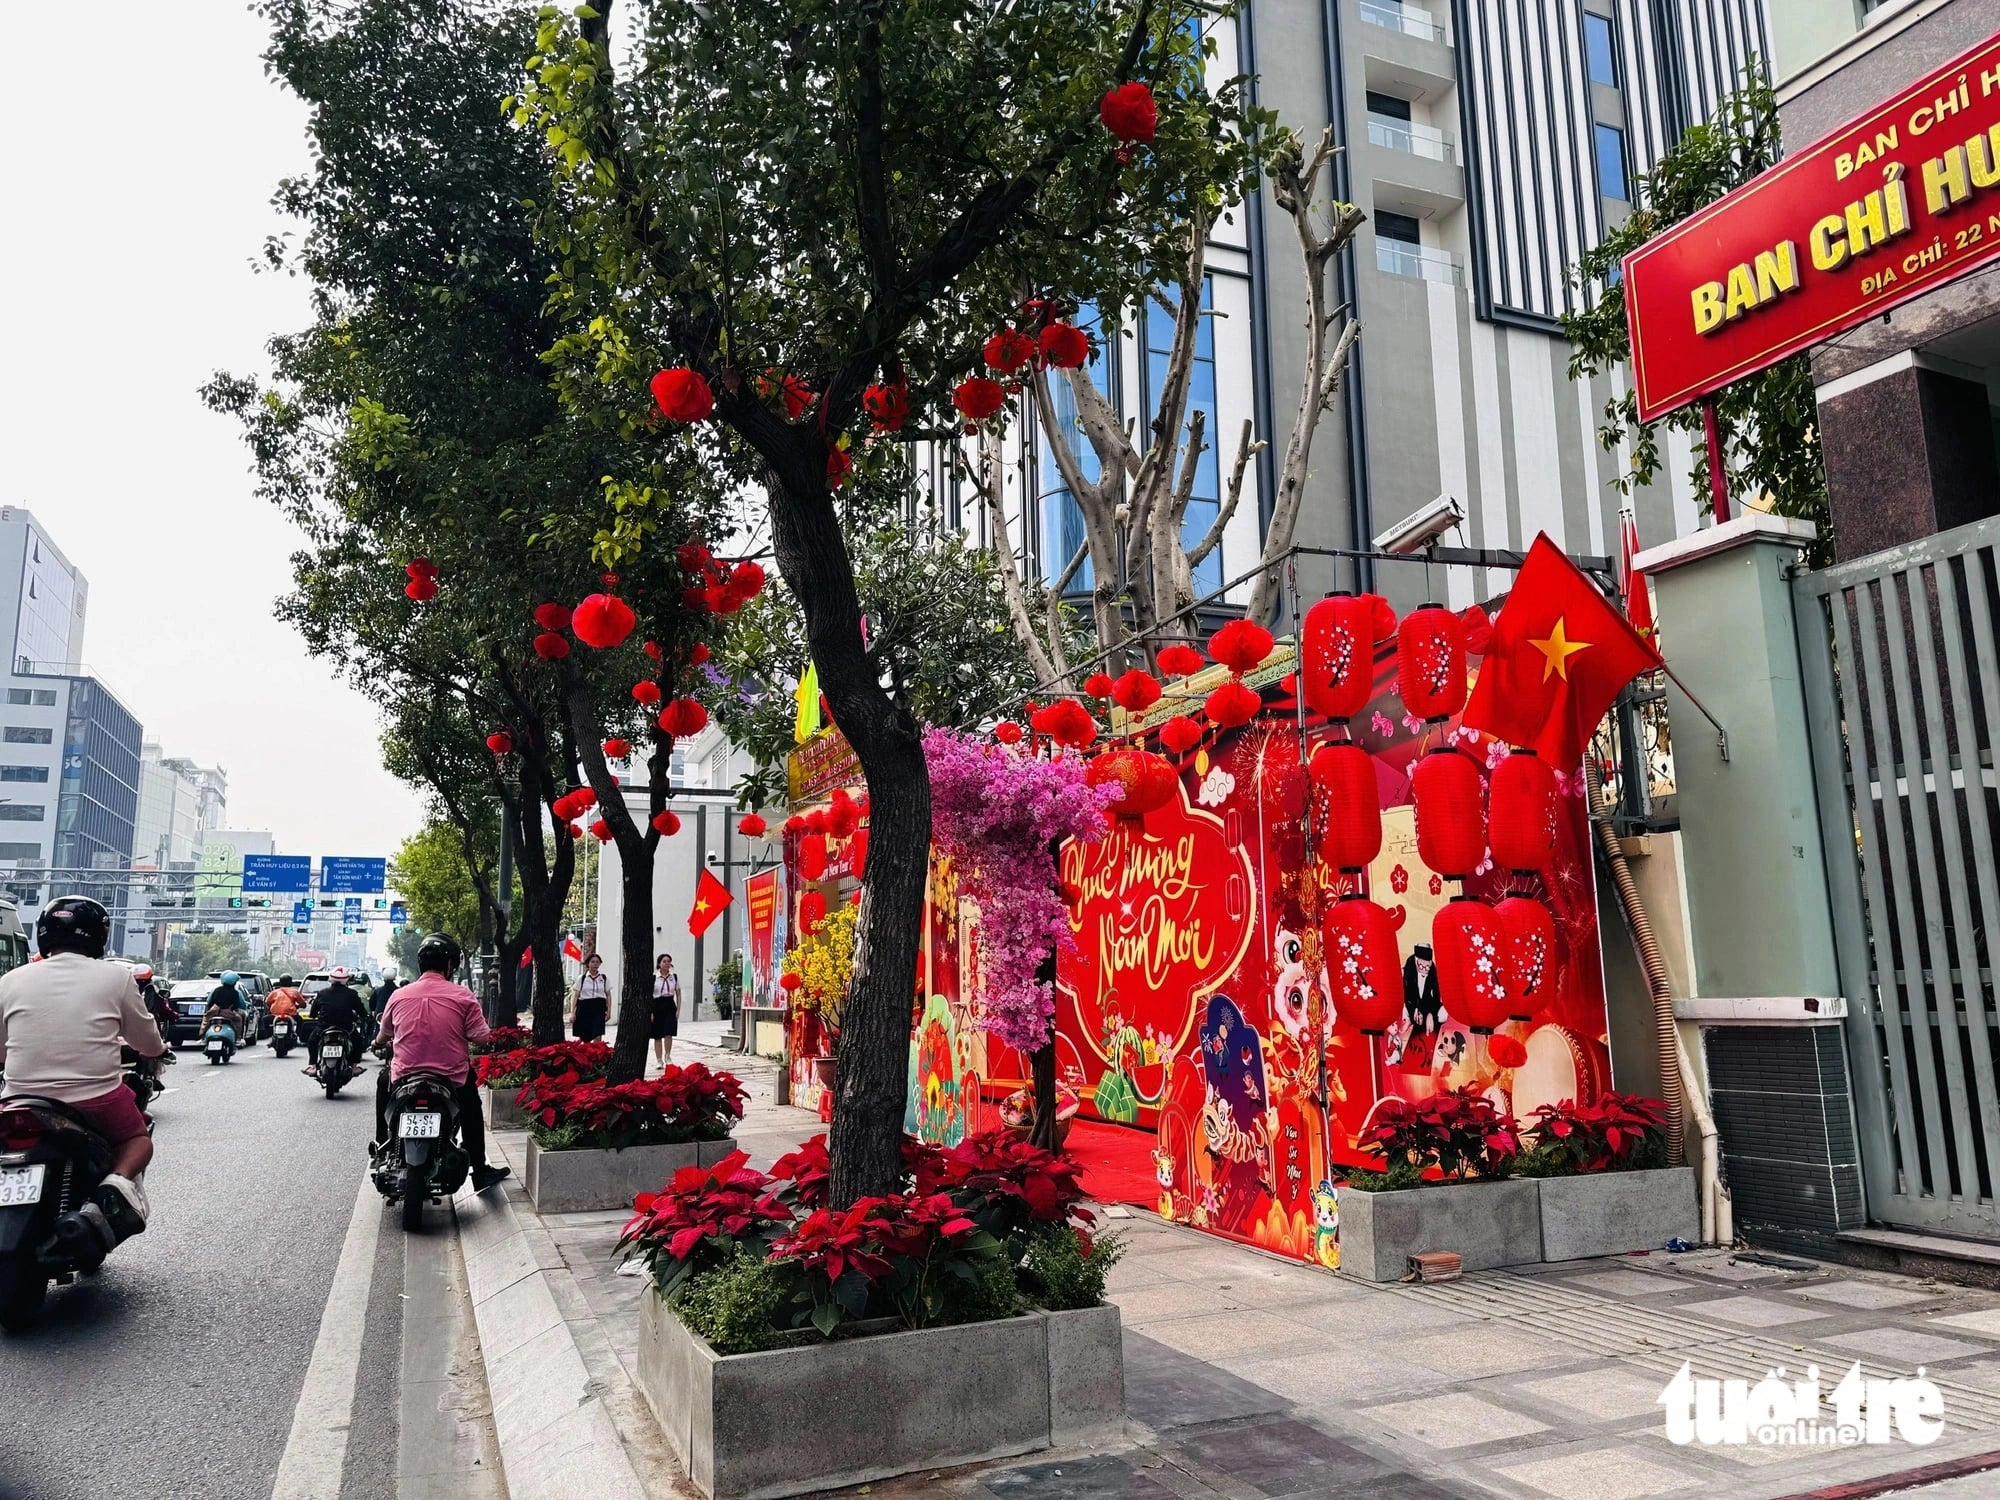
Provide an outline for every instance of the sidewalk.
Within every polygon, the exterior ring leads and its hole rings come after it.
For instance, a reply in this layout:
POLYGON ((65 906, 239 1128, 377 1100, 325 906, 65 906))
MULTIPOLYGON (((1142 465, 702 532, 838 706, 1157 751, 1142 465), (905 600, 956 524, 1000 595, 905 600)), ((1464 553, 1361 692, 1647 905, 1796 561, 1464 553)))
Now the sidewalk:
MULTIPOLYGON (((1164 1500, 1168 1497, 1341 1497, 1345 1500, 1690 1500, 1699 1495, 1774 1500, 1857 1482, 2000 1454, 2000 1294, 1788 1259, 1774 1265, 1718 1251, 1651 1255, 1482 1274, 1438 1286, 1369 1286, 1120 1208, 1107 1210, 1129 1248, 1111 1283, 1126 1326, 1127 1442, 873 1484, 872 1496, 961 1495, 984 1500, 1164 1500), (1838 1449, 1676 1447, 1667 1440, 1658 1395, 1685 1360, 1698 1376, 1759 1380, 1779 1366, 1792 1381, 1816 1363, 1829 1390, 1857 1359, 1868 1376, 1909 1376, 1921 1366, 1944 1394, 1946 1426, 1938 1442, 1838 1449)), ((650 1495, 689 1496, 634 1385, 641 1277, 617 1273, 612 1255, 625 1212, 537 1217, 516 1188, 509 1201, 553 1246, 555 1301, 566 1303, 590 1379, 650 1495)), ((776 1064, 703 1046, 687 1027, 675 1053, 736 1071, 753 1096, 737 1139, 760 1167, 822 1128, 813 1113, 774 1104, 776 1064)), ((1951 1492, 2000 1494, 2000 1467, 1954 1482, 1951 1492)), ((518 1169, 526 1137, 496 1137, 518 1169)))

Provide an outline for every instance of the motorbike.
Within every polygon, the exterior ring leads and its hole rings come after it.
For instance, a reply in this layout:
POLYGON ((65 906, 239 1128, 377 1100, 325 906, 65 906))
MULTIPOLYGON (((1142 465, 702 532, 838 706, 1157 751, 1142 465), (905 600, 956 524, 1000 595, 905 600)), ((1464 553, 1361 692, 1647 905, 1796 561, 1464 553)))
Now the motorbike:
POLYGON ((286 1017, 277 1017, 272 1020, 271 1043, 273 1052, 281 1058, 287 1056, 296 1042, 296 1021, 286 1017))
POLYGON ((233 1028, 223 1021, 216 1021, 205 1025, 202 1036, 202 1048, 210 1064, 226 1064, 233 1059, 237 1045, 233 1028))
POLYGON ((138 1107, 143 1111, 147 1110, 151 1103, 165 1088, 160 1069, 175 1062, 174 1054, 170 1051, 157 1057, 142 1057, 128 1046, 122 1048, 122 1060, 125 1067, 124 1081, 133 1094, 138 1107))
POLYGON ((113 1155, 109 1143, 64 1104, 38 1097, 18 1096, 0 1106, 0 1330, 16 1334, 31 1326, 42 1310, 50 1284, 68 1285, 101 1265, 102 1253, 80 1259, 81 1252, 60 1247, 54 1237, 57 1217, 88 1200, 110 1170, 113 1155))
POLYGON ((314 1044, 317 1055, 317 1080, 330 1100, 356 1075, 357 1070, 350 1060, 350 1039, 347 1030, 328 1028, 321 1031, 314 1044))
POLYGON ((455 1082, 440 1074, 418 1071, 407 1074, 393 1085, 390 1096, 387 1140, 374 1159, 372 1174, 376 1187, 391 1204, 400 1202, 402 1227, 407 1231, 419 1230, 427 1201, 448 1201, 467 1178, 471 1162, 463 1146, 455 1082))

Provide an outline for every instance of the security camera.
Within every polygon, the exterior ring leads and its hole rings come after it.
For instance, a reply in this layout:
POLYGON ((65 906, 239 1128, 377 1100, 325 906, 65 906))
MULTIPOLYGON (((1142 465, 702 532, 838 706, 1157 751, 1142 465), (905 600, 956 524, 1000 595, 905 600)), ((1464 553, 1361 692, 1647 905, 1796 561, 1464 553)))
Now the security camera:
POLYGON ((1391 554, 1413 553, 1433 545, 1447 532, 1459 527, 1465 519, 1464 511, 1459 501, 1448 495, 1441 494, 1405 519, 1376 536, 1372 544, 1379 551, 1391 554))
POLYGON ((705 853, 705 863, 710 866, 717 866, 722 863, 719 851, 709 848, 705 853))

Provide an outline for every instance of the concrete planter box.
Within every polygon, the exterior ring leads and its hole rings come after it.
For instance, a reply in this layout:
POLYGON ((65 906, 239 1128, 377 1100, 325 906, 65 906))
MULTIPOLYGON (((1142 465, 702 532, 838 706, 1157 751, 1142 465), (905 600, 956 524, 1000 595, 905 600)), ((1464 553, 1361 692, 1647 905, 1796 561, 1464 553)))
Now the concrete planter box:
POLYGON ((1120 1318, 1115 1306, 1060 1313, 1038 1311, 992 1322, 821 1342, 754 1354, 723 1356, 683 1325, 655 1294, 642 1296, 638 1379, 677 1459, 701 1492, 715 1500, 740 1500, 808 1494, 912 1472, 1032 1452, 1122 1428, 1124 1415, 1120 1318), (803 1421, 775 1419, 781 1413, 807 1414, 803 1421))
POLYGON ((1406 1190, 1371 1193, 1344 1187, 1339 1189, 1341 1274, 1376 1282, 1398 1281, 1407 1273, 1410 1254, 1447 1250, 1460 1254, 1466 1272, 1539 1262, 1543 1258, 1541 1204, 1535 1180, 1505 1181, 1437 1184, 1406 1190))
POLYGON ((517 1089, 498 1090, 486 1086, 482 1091, 485 1098, 485 1111, 488 1128, 497 1131, 523 1131, 527 1129, 527 1120, 516 1100, 517 1089))
POLYGON ((658 1191, 681 1167, 711 1165, 735 1150, 734 1138, 680 1144, 640 1146, 621 1151, 598 1149, 546 1151, 529 1139, 523 1183, 539 1214, 630 1208, 637 1193, 658 1191))
POLYGON ((1695 1242, 1700 1240, 1700 1218, 1693 1167, 1607 1172, 1539 1179, 1542 1255, 1548 1261, 1562 1261, 1661 1248, 1671 1236, 1695 1242))

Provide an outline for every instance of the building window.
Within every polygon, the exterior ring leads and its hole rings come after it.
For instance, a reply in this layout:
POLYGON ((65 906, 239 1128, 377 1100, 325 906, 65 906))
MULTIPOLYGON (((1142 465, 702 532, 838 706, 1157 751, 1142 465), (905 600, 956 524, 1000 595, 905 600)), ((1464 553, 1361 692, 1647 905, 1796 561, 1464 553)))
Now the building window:
POLYGON ((1616 44, 1611 18, 1586 11, 1583 17, 1583 34, 1588 77, 1592 83, 1612 88, 1619 88, 1616 44))
POLYGON ((49 768, 44 766, 0 765, 0 782, 46 783, 49 778, 49 768))
POLYGON ((1603 197, 1621 201, 1629 201, 1624 132, 1615 126, 1600 123, 1595 125, 1596 164, 1599 190, 1603 197))
MULTIPOLYGON (((1086 541, 1082 513, 1063 480, 1047 436, 1038 445, 1038 477, 1043 537, 1041 562, 1045 581, 1053 584, 1086 541)), ((1056 422, 1069 444, 1085 483, 1096 485, 1102 470, 1096 452, 1081 427, 1075 396, 1066 377, 1050 376, 1049 385, 1056 422)), ((1094 303, 1080 305, 1075 325, 1096 337, 1096 345, 1086 371, 1097 390, 1109 397, 1105 339, 1094 303)), ((1094 586, 1091 564, 1087 555, 1065 589, 1065 593, 1089 592, 1094 586)))
MULTIPOLYGON (((1192 548, 1204 539, 1220 513, 1219 437, 1213 315, 1198 318, 1195 356, 1190 374, 1184 423, 1197 409, 1205 412, 1205 447, 1197 464, 1195 481, 1182 526, 1182 545, 1192 548)), ((1150 413, 1165 380, 1174 337, 1176 310, 1171 293, 1164 289, 1142 307, 1142 330, 1146 354, 1143 370, 1142 404, 1150 413)), ((1220 589, 1223 579, 1222 546, 1216 547, 1193 570, 1193 585, 1198 596, 1220 589)), ((1213 312, 1213 277, 1206 277, 1203 284, 1203 308, 1213 312)))
POLYGON ((25 861, 40 861, 42 854, 42 845, 37 842, 0 842, 0 860, 25 861))
POLYGON ((23 688, 9 688, 7 702, 11 705, 54 706, 56 702, 55 690, 34 690, 23 688))
POLYGON ((46 818, 47 810, 46 804, 20 804, 8 802, 0 802, 0 821, 31 822, 40 822, 46 818))
POLYGON ((1402 122, 1406 125, 1412 121, 1411 101, 1371 90, 1366 93, 1366 107, 1370 114, 1402 122))
POLYGON ((24 744, 52 744, 52 728, 46 727, 10 726, 5 726, 4 735, 0 735, 0 742, 24 744))

